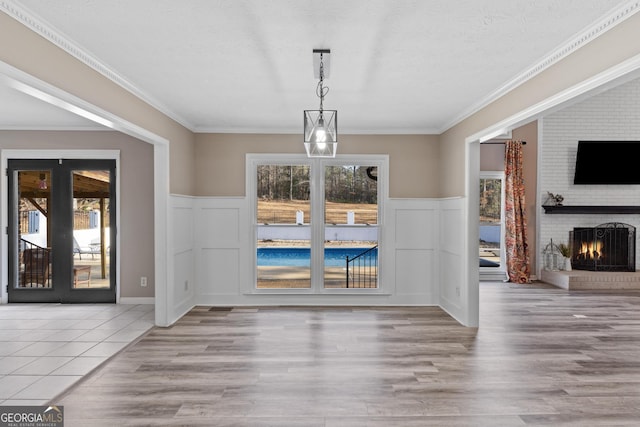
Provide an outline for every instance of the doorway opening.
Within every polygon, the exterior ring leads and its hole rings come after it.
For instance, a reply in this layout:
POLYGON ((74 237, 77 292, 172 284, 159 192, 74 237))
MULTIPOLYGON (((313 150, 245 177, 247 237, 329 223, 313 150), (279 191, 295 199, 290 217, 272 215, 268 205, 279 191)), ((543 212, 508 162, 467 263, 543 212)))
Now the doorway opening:
POLYGON ((480 171, 479 194, 479 264, 481 280, 505 280, 506 264, 504 214, 504 171, 480 171))

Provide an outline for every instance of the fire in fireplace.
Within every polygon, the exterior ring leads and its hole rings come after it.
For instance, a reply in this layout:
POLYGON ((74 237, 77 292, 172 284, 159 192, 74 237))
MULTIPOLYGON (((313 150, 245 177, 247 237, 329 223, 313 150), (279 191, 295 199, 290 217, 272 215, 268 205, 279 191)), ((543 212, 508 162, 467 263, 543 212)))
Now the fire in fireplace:
POLYGON ((618 223, 607 223, 592 227, 579 227, 570 232, 570 240, 572 247, 572 267, 579 270, 600 271, 635 271, 635 227, 628 224, 618 223))

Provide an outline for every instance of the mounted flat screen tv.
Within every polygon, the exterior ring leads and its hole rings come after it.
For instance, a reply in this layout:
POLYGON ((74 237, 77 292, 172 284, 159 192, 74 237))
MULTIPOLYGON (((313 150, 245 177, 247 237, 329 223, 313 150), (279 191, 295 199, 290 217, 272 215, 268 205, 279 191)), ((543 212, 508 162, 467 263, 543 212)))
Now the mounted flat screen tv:
POLYGON ((640 141, 579 141, 578 146, 574 179, 574 184, 617 185, 627 185, 640 184, 640 141))

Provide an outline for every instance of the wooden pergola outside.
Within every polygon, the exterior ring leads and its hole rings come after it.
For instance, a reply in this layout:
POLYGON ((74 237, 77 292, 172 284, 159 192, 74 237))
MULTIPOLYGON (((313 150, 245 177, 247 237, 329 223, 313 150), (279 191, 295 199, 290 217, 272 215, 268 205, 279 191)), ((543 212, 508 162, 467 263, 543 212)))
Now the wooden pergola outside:
MULTIPOLYGON (((73 171, 73 199, 97 199, 99 204, 101 269, 102 279, 106 278, 106 259, 107 249, 105 245, 106 229, 105 225, 106 211, 106 200, 110 198, 110 171, 83 170, 73 171)), ((25 199, 39 211, 47 220, 51 194, 50 175, 49 171, 19 171, 19 194, 21 199, 25 199), (46 201, 43 205, 38 199, 46 201)), ((47 247, 51 247, 51 227, 47 227, 47 247)))

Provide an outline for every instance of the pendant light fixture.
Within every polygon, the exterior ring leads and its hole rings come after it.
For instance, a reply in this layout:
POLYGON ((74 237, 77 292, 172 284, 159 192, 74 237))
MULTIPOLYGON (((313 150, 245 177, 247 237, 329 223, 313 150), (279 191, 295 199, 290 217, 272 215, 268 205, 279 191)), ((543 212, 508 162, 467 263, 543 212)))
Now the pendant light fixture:
POLYGON ((319 110, 304 110, 304 144, 308 157, 335 157, 337 149, 337 110, 324 110, 323 105, 325 95, 329 92, 329 88, 324 86, 324 79, 328 76, 329 68, 329 61, 330 49, 313 49, 314 63, 314 75, 317 70, 317 75, 319 80, 316 90, 316 94, 320 99, 320 106, 319 110))

